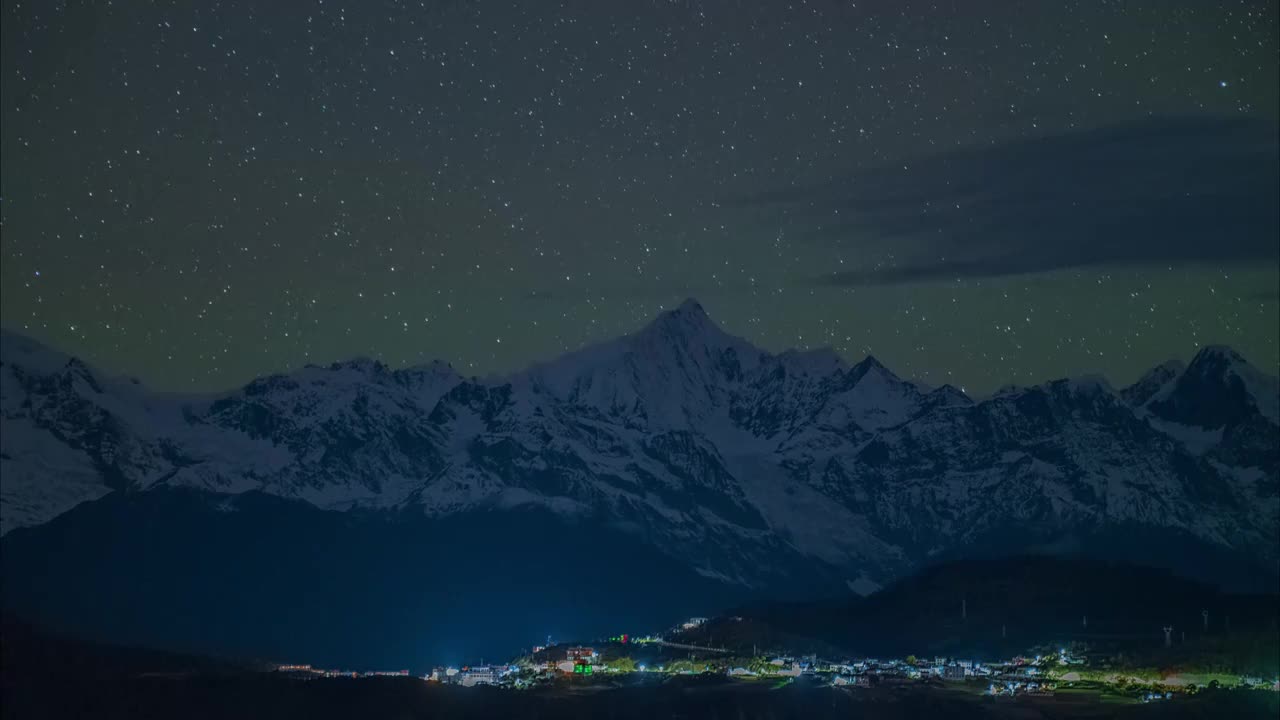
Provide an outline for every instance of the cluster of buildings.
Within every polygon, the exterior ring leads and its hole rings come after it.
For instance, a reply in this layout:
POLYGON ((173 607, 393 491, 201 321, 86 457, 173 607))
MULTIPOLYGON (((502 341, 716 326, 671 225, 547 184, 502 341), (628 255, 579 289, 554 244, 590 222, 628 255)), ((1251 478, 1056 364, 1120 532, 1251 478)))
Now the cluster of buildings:
MULTIPOLYGON (((532 655, 514 664, 438 667, 423 680, 462 687, 491 686, 526 688, 557 678, 589 676, 621 672, 696 673, 718 668, 731 677, 797 678, 810 675, 815 681, 856 688, 919 681, 958 682, 972 681, 987 682, 986 694, 995 697, 1054 694, 1057 681, 1071 681, 1075 671, 1062 672, 1065 666, 1083 665, 1085 660, 1064 648, 1057 653, 990 663, 948 657, 892 659, 870 658, 838 662, 820 660, 815 656, 779 656, 768 660, 758 657, 742 661, 746 666, 712 660, 698 665, 685 662, 664 669, 663 664, 648 668, 617 652, 618 648, 609 649, 609 662, 596 647, 576 645, 542 658, 555 657, 536 662, 532 655)), ((301 679, 336 677, 409 676, 409 670, 360 672, 321 669, 308 665, 278 665, 277 672, 301 679)), ((690 646, 665 643, 660 636, 635 637, 624 634, 608 639, 613 646, 658 642, 678 649, 690 646)), ((1171 699, 1172 693, 1159 689, 1141 695, 1142 703, 1171 699)), ((1280 678, 1274 683, 1249 677, 1244 684, 1280 690, 1280 678)), ((695 627, 706 619, 692 617, 682 627, 695 627)), ((534 656, 549 648, 534 647, 534 656)))
POLYGON ((339 677, 348 678, 386 676, 405 677, 409 676, 409 670, 387 671, 370 671, 362 672, 316 668, 309 664, 284 664, 276 666, 276 672, 298 679, 334 678, 339 677))
POLYGON ((442 667, 436 668, 425 680, 447 684, 456 684, 465 687, 473 687, 479 685, 499 685, 503 677, 517 670, 515 666, 503 665, 481 665, 477 666, 467 666, 460 669, 451 667, 447 668, 442 667))
POLYGON ((707 622, 707 618, 703 617, 692 617, 680 624, 679 628, 682 630, 689 630, 698 627, 707 622))
POLYGON ((594 669, 601 656, 593 647, 568 647, 566 654, 566 660, 557 664, 555 668, 561 672, 580 675, 594 675, 594 669))
POLYGON ((1050 683, 1042 683, 1034 681, 1007 680, 999 683, 993 683, 989 685, 986 694, 997 697, 1002 696, 1014 696, 1020 694, 1039 694, 1043 695, 1052 694, 1056 687, 1050 683))
MULTIPOLYGON (((547 662, 537 666, 523 668, 517 665, 481 665, 458 668, 450 667, 437 667, 424 679, 431 682, 469 687, 481 685, 522 685, 527 679, 520 676, 522 669, 540 671, 543 676, 559 673, 571 675, 593 675, 599 666, 600 654, 595 648, 582 646, 566 648, 566 658, 558 662, 547 662)), ((545 650, 546 646, 537 646, 532 650, 536 653, 545 650)))
MULTIPOLYGON (((988 671, 979 663, 967 660, 957 660, 939 657, 932 661, 866 658, 862 660, 838 663, 821 663, 812 658, 807 658, 800 661, 790 661, 791 672, 771 673, 776 674, 802 674, 806 673, 829 674, 833 675, 833 684, 846 685, 868 685, 867 678, 898 679, 917 679, 933 677, 949 680, 962 680, 984 674, 988 671)), ((771 665, 787 665, 788 659, 771 660, 771 665)))
POLYGON ((738 666, 725 669, 728 675, 736 677, 793 677, 812 675, 825 679, 837 686, 866 687, 887 683, 934 679, 944 681, 964 681, 974 679, 990 679, 989 695, 1011 695, 1021 693, 1049 693, 1055 688, 1040 677, 1048 664, 1079 664, 1084 661, 1063 650, 1056 654, 1031 658, 1018 657, 1006 662, 987 664, 972 660, 938 657, 931 659, 867 659, 843 662, 824 662, 813 656, 799 658, 779 657, 773 659, 763 668, 756 664, 754 669, 738 666))

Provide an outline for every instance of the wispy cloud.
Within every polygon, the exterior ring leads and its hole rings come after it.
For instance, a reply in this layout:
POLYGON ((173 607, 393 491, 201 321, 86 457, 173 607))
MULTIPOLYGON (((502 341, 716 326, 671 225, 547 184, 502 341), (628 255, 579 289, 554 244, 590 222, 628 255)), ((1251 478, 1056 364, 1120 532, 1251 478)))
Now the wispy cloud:
POLYGON ((869 268, 828 274, 814 279, 819 284, 854 285, 891 284, 1041 272, 1073 267, 1241 263, 1280 260, 1280 155, 1275 122, 1200 116, 1196 118, 1153 118, 1141 123, 936 155, 902 166, 854 173, 824 186, 753 196, 748 204, 774 207, 822 241, 845 244, 894 259, 869 268))

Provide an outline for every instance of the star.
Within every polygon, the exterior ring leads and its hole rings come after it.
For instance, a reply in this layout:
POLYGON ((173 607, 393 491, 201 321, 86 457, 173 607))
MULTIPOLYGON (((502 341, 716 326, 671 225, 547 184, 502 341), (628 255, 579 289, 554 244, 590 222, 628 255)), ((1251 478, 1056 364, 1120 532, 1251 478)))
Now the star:
MULTIPOLYGON (((1011 200, 992 207, 991 181, 967 190, 932 170, 986 152, 999 159, 1045 142, 1139 127, 1155 118, 1209 118, 1274 129, 1280 116, 1276 3, 1262 0, 1226 5, 1192 0, 995 7, 984 13, 908 6, 892 18, 867 5, 808 3, 587 3, 573 9, 499 0, 486 3, 396 4, 396 11, 315 3, 302 15, 278 2, 244 13, 210 13, 196 3, 104 13, 96 4, 14 3, 4 11, 6 73, 0 100, 0 324, 164 391, 222 391, 269 373, 378 353, 394 367, 436 358, 499 374, 637 329, 662 308, 696 296, 724 329, 770 351, 826 342, 851 362, 869 353, 919 380, 961 383, 979 395, 1008 383, 1100 371, 1118 384, 1171 357, 1188 358, 1202 341, 1230 344, 1264 367, 1280 364, 1274 254, 1242 245, 1244 194, 1228 195, 1217 221, 1183 225, 1217 240, 1195 243, 1152 218, 1135 219, 1127 236, 1101 239, 1124 252, 1074 261, 1066 249, 1012 269, 1011 232, 994 239, 1019 211, 1047 214, 1033 241, 1049 248, 1051 230, 1097 209, 1054 205, 1074 160, 1108 153, 1070 155, 1040 186, 1004 188, 1011 200), (907 278, 926 258, 947 272, 907 278), (1160 241, 1132 245, 1159 225, 1160 241), (865 281, 833 283, 833 272, 865 281)), ((1145 185, 1102 171, 1120 192, 1145 185)))

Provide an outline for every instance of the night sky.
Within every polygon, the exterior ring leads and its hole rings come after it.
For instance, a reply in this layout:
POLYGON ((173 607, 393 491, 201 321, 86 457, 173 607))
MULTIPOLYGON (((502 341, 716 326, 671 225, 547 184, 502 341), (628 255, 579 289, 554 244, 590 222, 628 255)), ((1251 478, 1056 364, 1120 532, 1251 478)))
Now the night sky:
POLYGON ((724 327, 770 350, 831 345, 853 362, 871 352, 900 374, 983 393, 1002 385, 1098 371, 1120 384, 1168 357, 1188 358, 1202 343, 1226 342, 1272 373, 1280 361, 1276 138, 1280 120, 1276 2, 829 2, 593 1, 585 2, 71 2, 3 2, 0 323, 165 390, 221 390, 266 373, 364 355, 398 366, 441 358, 467 374, 501 373, 635 328, 690 295, 724 327))

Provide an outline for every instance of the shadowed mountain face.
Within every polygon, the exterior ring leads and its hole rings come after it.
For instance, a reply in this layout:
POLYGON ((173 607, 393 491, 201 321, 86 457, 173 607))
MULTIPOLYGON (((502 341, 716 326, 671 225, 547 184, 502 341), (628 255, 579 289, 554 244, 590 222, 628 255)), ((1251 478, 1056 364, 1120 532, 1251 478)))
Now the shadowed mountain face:
MULTIPOLYGON (((603 565, 666 588, 688 587, 664 612, 711 611, 723 600, 871 590, 936 559, 1035 550, 1125 557, 1236 585, 1276 587, 1280 521, 1280 394, 1276 380, 1225 348, 1207 347, 1185 368, 1167 363, 1119 393, 1099 379, 1065 380, 1005 391, 978 403, 948 385, 934 390, 903 380, 870 356, 851 367, 830 351, 767 353, 723 332, 690 300, 638 332, 496 380, 464 379, 442 364, 394 371, 371 361, 356 361, 260 379, 223 396, 155 395, 133 381, 113 379, 18 335, 4 334, 0 357, 0 444, 5 602, 87 630, 140 632, 160 626, 192 648, 236 637, 230 625, 190 622, 247 587, 262 608, 296 608, 243 628, 242 650, 308 648, 305 629, 336 615, 352 629, 351 647, 371 647, 370 623, 392 605, 423 621, 414 640, 441 651, 468 638, 437 634, 541 596, 547 615, 502 629, 508 647, 600 625, 556 593, 537 595, 541 576, 590 598, 603 565), (502 598, 475 613, 442 597, 482 597, 502 598), (361 602, 315 600, 343 589, 360 593, 361 602), (547 558, 537 578, 518 560, 547 558), (274 641, 262 629, 272 624, 287 629, 274 641), (297 588, 325 580, 302 599, 297 588)), ((622 624, 649 620, 633 586, 610 589, 608 614, 622 624)), ((248 606, 223 605, 226 618, 250 617, 248 606)))
POLYGON ((587 520, 567 520, 541 508, 464 512, 433 520, 416 513, 334 512, 252 491, 213 502, 197 491, 160 489, 138 494, 116 493, 67 513, 35 531, 17 531, 4 538, 2 554, 6 606, 25 617, 81 635, 137 644, 280 662, 308 662, 325 667, 428 670, 434 663, 505 659, 518 648, 545 640, 545 636, 604 636, 634 631, 617 623, 620 615, 636 626, 654 627, 731 602, 741 594, 606 526, 587 520))

